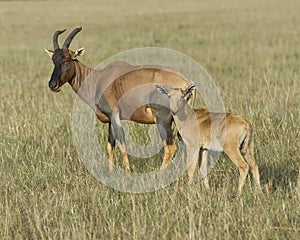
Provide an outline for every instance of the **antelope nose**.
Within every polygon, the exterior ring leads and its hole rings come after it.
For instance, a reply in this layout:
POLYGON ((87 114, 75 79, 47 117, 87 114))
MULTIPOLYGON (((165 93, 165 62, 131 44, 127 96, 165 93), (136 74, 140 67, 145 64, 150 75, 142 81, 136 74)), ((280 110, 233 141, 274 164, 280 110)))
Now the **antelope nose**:
POLYGON ((57 84, 57 83, 53 81, 49 81, 49 86, 51 90, 54 90, 56 88, 57 84))
POLYGON ((175 111, 171 111, 172 115, 177 115, 179 111, 179 110, 175 111))

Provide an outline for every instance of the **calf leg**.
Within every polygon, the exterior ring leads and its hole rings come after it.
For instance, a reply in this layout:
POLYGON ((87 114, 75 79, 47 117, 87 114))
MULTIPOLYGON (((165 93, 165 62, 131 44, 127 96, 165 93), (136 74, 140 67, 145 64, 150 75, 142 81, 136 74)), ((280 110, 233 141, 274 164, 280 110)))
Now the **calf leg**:
POLYGON ((250 166, 251 171, 255 182, 259 191, 262 191, 260 183, 260 176, 258 167, 254 158, 254 145, 253 141, 251 141, 248 149, 245 155, 244 156, 247 162, 250 166))
POLYGON ((203 183, 206 189, 209 189, 208 174, 208 151, 205 149, 200 149, 200 154, 199 154, 201 162, 200 169, 200 177, 203 178, 203 183))
POLYGON ((231 146, 224 147, 224 151, 236 166, 238 167, 239 171, 239 179, 238 189, 237 191, 239 196, 241 194, 244 183, 249 170, 249 166, 245 161, 241 153, 240 154, 240 150, 238 147, 234 146, 231 145, 231 146))
POLYGON ((188 183, 189 185, 192 184, 194 176, 194 175, 199 158, 199 148, 195 148, 187 146, 186 149, 187 154, 187 158, 188 176, 188 183))

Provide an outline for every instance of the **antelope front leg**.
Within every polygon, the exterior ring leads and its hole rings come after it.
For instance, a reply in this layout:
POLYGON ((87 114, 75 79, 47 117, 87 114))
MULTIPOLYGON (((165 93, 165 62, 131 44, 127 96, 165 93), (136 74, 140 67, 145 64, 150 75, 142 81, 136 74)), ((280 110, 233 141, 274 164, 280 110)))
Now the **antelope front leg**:
POLYGON ((125 136, 124 131, 122 127, 120 118, 119 113, 117 110, 113 112, 113 113, 111 121, 112 121, 112 129, 115 137, 117 141, 118 146, 120 149, 122 156, 123 160, 123 164, 126 171, 129 171, 130 169, 129 165, 129 161, 126 148, 125 141, 125 136))
POLYGON ((109 123, 108 141, 107 148, 109 163, 109 172, 112 173, 114 165, 114 150, 116 141, 115 140, 111 123, 109 123))
POLYGON ((118 146, 121 152, 123 160, 123 164, 126 171, 130 171, 129 161, 128 157, 125 143, 118 142, 118 146))
POLYGON ((112 173, 114 164, 114 158, 113 160, 114 156, 114 150, 111 144, 112 143, 108 143, 107 145, 107 149, 109 162, 109 172, 112 173))
POLYGON ((174 140, 172 145, 168 145, 165 141, 163 142, 164 148, 164 156, 161 167, 159 168, 162 170, 166 168, 169 164, 176 152, 177 148, 175 141, 174 140))
POLYGON ((204 149, 202 149, 200 155, 201 159, 200 172, 200 178, 203 178, 203 183, 206 189, 207 189, 211 188, 209 187, 208 176, 208 151, 204 149))
POLYGON ((194 175, 196 169, 197 163, 198 165, 199 153, 199 148, 192 147, 186 146, 187 155, 187 159, 188 175, 188 183, 189 185, 192 184, 194 175))
POLYGON ((162 170, 166 168, 168 166, 176 152, 177 148, 173 135, 172 129, 171 127, 172 123, 172 119, 171 115, 166 115, 162 114, 158 116, 157 120, 158 126, 158 130, 162 140, 164 148, 164 156, 160 169, 162 170))

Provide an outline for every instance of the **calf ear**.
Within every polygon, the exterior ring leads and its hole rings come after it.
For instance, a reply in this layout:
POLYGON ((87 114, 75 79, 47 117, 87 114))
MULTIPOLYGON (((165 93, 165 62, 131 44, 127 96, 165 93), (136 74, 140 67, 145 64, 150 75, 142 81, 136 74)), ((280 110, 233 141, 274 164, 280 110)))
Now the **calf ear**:
POLYGON ((47 54, 48 54, 51 59, 52 59, 52 57, 54 53, 54 51, 46 49, 45 47, 44 49, 47 54))
POLYGON ((156 89, 161 93, 167 95, 168 95, 168 91, 166 87, 161 85, 156 85, 156 89))
POLYGON ((188 87, 184 92, 184 97, 185 97, 190 94, 192 94, 192 93, 195 89, 195 85, 192 85, 188 87))
POLYGON ((84 48, 80 48, 76 50, 75 53, 75 58, 77 58, 83 55, 85 51, 85 49, 84 48))

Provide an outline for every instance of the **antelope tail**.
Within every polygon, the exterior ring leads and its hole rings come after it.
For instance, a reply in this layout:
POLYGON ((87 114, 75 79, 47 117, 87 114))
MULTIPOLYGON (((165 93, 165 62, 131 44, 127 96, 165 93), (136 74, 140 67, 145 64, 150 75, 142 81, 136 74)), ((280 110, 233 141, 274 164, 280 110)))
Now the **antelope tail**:
POLYGON ((246 154, 250 146, 253 136, 253 128, 250 126, 246 126, 248 127, 244 130, 246 130, 246 134, 241 144, 240 149, 240 150, 243 155, 247 155, 246 154))

